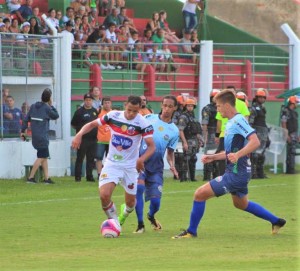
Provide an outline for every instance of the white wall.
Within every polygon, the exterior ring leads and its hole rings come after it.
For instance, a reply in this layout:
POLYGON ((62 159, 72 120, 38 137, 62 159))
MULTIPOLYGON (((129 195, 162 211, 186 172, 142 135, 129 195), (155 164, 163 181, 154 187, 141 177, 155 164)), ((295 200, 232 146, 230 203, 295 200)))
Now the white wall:
MULTIPOLYGON (((1 163, 0 164, 0 178, 5 179, 11 179, 20 178, 25 176, 25 165, 32 165, 36 158, 36 150, 32 146, 31 142, 24 142, 20 140, 17 139, 13 140, 4 140, 0 142, 1 163)), ((70 153, 65 151, 65 142, 61 140, 50 140, 49 150, 51 158, 48 160, 49 170, 49 176, 65 176, 67 172, 69 165, 70 157, 70 153)))

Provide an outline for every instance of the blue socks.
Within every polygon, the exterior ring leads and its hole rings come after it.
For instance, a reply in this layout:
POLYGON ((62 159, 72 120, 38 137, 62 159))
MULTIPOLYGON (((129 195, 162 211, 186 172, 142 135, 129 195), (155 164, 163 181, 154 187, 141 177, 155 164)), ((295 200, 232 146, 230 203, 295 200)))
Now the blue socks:
POLYGON ((274 215, 266 209, 260 205, 254 202, 249 201, 247 208, 244 211, 248 212, 258 217, 268 221, 272 223, 272 224, 276 224, 277 223, 279 218, 274 215))
POLYGON ((145 185, 138 184, 137 189, 136 200, 136 204, 135 208, 138 221, 139 224, 143 224, 143 215, 144 203, 143 194, 145 190, 145 185))
POLYGON ((153 217, 154 216, 157 211, 158 213, 158 211, 160 207, 160 203, 161 199, 159 198, 151 198, 150 201, 149 216, 153 217))
POLYGON ((197 229, 201 219, 203 216, 205 209, 205 207, 206 201, 200 201, 202 202, 194 201, 190 217, 190 224, 188 229, 186 230, 190 233, 194 235, 197 235, 197 229))

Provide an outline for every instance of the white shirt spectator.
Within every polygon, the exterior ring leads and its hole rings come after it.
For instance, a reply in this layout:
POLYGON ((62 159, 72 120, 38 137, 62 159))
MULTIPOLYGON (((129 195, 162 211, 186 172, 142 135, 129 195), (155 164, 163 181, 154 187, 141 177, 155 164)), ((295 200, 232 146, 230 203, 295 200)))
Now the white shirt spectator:
POLYGON ((190 13, 195 14, 196 12, 197 4, 198 3, 202 1, 200 0, 196 1, 197 3, 192 3, 188 1, 190 0, 186 0, 182 9, 182 11, 186 11, 190 13))
POLYGON ((14 11, 18 10, 21 6, 21 2, 23 1, 20 0, 6 0, 7 6, 11 14, 14 11))
POLYGON ((111 33, 107 28, 106 33, 106 39, 111 40, 112 43, 117 43, 118 41, 117 42, 117 37, 115 32, 113 32, 111 33))

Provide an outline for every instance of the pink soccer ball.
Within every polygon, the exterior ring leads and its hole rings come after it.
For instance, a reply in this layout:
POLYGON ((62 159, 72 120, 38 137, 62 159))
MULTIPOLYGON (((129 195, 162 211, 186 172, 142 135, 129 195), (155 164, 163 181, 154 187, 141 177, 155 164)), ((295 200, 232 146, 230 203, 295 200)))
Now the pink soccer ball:
POLYGON ((121 227, 119 223, 119 222, 114 219, 106 219, 102 224, 100 228, 101 233, 104 238, 115 238, 119 237, 119 236, 121 232, 121 227))

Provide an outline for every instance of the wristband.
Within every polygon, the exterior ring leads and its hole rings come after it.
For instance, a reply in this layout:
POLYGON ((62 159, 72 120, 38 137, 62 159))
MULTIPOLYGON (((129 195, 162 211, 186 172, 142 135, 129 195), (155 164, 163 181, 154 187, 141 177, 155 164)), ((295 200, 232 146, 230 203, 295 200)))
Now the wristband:
POLYGON ((219 138, 220 134, 221 133, 215 133, 215 137, 219 138))

